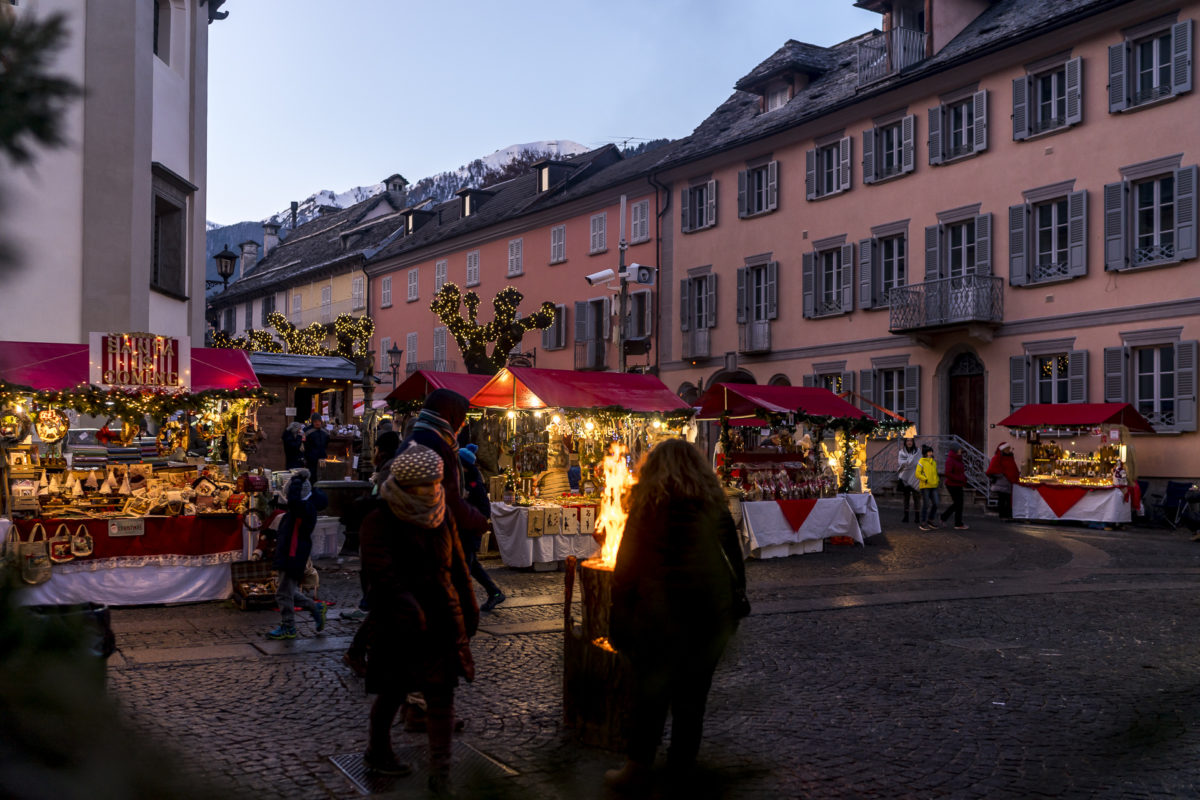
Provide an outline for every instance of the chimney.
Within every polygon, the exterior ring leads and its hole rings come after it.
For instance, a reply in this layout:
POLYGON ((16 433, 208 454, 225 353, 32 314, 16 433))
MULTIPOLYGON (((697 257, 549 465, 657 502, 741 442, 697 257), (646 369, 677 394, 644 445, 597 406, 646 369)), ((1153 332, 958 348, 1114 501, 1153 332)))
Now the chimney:
POLYGON ((253 267, 257 261, 258 248, 258 244, 252 240, 247 240, 239 245, 241 252, 239 263, 238 277, 241 279, 247 270, 253 267))
POLYGON ((404 191, 409 182, 401 175, 397 173, 384 179, 383 183, 385 187, 386 191, 399 193, 404 191))
POLYGON ((295 230, 297 226, 298 201, 292 201, 290 205, 291 211, 291 229, 295 230))
POLYGON ((265 259, 275 248, 279 243, 279 225, 273 222, 263 222, 263 233, 262 256, 265 259))

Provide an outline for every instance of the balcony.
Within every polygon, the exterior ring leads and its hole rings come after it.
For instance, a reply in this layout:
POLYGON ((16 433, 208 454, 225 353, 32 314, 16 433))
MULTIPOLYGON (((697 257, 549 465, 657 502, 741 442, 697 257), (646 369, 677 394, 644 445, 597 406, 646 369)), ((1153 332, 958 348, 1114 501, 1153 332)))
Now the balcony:
POLYGON ((927 34, 921 31, 905 28, 895 28, 858 44, 858 85, 863 86, 890 76, 925 59, 927 34))
POLYGON ((682 358, 686 360, 696 360, 709 358, 711 354, 710 349, 710 331, 707 327, 695 330, 682 332, 682 358))
POLYGON ((298 328, 306 327, 312 323, 329 324, 333 323, 336 318, 342 314, 352 314, 357 311, 363 311, 361 301, 347 299, 311 308, 306 308, 286 315, 289 321, 298 328))
POLYGON ((603 371, 607 369, 606 358, 606 341, 594 339, 575 342, 574 369, 581 371, 603 371))
POLYGON ((771 348, 770 337, 770 321, 756 321, 739 325, 739 353, 762 353, 769 352, 771 348))
POLYGON ((442 359, 433 359, 435 360, 409 362, 405 364, 405 374, 409 375, 418 370, 445 372, 459 372, 459 367, 458 362, 454 360, 442 359))
POLYGON ((1003 320, 1003 278, 981 275, 965 275, 892 288, 889 294, 890 306, 889 329, 893 334, 972 324, 999 325, 1003 320))

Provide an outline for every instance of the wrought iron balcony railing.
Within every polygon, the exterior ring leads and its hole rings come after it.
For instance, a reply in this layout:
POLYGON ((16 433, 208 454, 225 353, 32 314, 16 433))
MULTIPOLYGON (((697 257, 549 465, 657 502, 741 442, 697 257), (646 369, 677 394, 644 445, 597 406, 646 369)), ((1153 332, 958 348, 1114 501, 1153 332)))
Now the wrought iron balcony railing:
POLYGON ((878 35, 858 44, 858 86, 866 85, 889 76, 923 60, 926 56, 926 33, 908 28, 895 28, 890 31, 878 35))
POLYGON ((682 358, 687 359, 700 359, 710 357, 710 331, 707 327, 682 333, 682 358))
POLYGON ((770 335, 770 321, 755 321, 739 325, 739 351, 743 353, 754 353, 767 352, 771 350, 770 335))
POLYGON ((606 341, 602 340, 575 341, 574 369, 582 371, 602 371, 607 369, 606 358, 606 341))
POLYGON ((980 275, 966 275, 929 281, 913 285, 893 288, 890 293, 889 330, 894 333, 969 323, 1000 324, 1003 320, 1003 278, 980 275))

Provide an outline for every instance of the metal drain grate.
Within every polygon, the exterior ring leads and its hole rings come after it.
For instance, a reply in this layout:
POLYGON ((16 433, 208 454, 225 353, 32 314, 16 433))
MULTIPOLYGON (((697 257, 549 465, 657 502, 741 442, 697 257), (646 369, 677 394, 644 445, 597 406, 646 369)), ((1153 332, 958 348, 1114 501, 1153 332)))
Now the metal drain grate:
MULTIPOLYGON (((400 796, 427 797, 426 785, 428 778, 428 750, 424 744, 395 747, 398 760, 413 765, 413 774, 404 777, 385 776, 368 773, 364 766, 362 753, 344 754, 330 757, 330 761, 352 782, 358 791, 365 795, 395 792, 400 796)), ((455 787, 481 787, 518 774, 515 770, 461 741, 453 743, 451 779, 455 787)))

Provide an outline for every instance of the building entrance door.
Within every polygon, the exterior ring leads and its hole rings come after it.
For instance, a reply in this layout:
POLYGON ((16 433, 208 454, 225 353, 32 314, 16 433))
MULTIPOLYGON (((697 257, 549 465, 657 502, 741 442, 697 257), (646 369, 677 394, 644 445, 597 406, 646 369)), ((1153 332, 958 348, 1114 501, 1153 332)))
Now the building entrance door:
POLYGON ((983 364, 974 353, 963 353, 956 358, 949 371, 948 402, 948 432, 961 438, 983 453, 986 445, 985 395, 986 390, 983 364))

